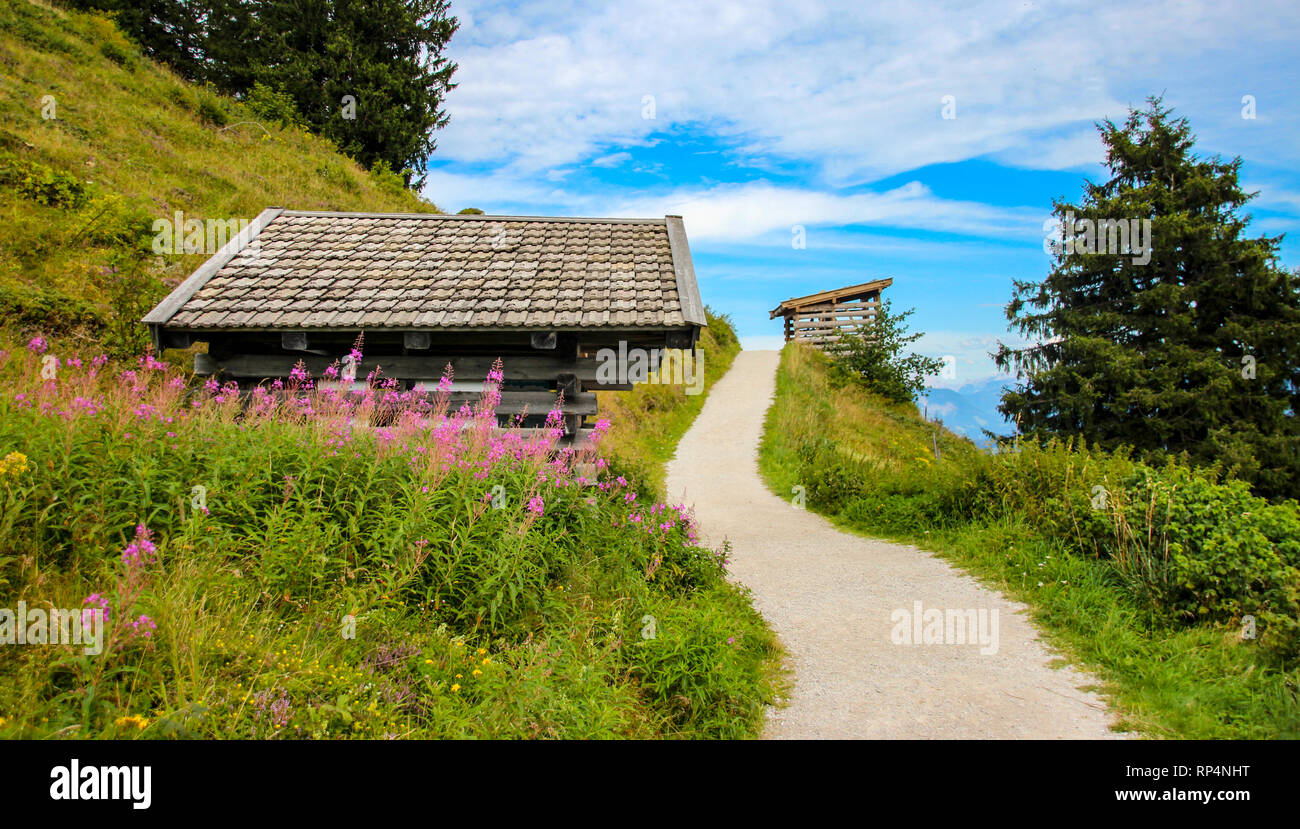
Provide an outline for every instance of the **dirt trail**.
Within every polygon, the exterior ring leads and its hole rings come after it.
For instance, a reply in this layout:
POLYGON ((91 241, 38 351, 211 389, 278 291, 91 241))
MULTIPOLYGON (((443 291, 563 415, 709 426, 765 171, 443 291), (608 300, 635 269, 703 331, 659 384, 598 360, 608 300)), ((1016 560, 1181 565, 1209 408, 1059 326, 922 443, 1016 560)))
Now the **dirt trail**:
POLYGON ((1124 736, 1108 730, 1111 715, 1100 697, 1078 689, 1096 681, 1069 667, 1049 668, 1053 656, 1023 613, 1023 608, 929 553, 910 546, 866 539, 834 528, 827 520, 771 493, 759 479, 757 453, 763 418, 774 393, 777 351, 743 351, 728 374, 713 389, 703 411, 681 442, 668 470, 669 501, 693 506, 706 542, 713 546, 731 540, 731 576, 753 590, 758 610, 771 622, 788 650, 795 683, 789 707, 772 710, 765 736, 772 738, 1103 738, 1124 736), (894 611, 913 612, 918 601, 927 609, 997 612, 997 653, 982 654, 980 644, 893 644, 894 611))

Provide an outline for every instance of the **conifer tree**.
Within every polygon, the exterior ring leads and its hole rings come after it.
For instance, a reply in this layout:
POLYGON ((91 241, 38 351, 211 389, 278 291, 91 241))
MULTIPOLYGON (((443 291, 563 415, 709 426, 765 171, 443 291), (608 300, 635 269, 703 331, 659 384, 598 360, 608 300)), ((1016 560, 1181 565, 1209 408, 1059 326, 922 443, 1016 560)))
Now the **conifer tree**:
POLYGON ((1017 281, 1006 317, 1032 344, 1019 349, 1000 344, 996 359, 1000 369, 1016 371, 1023 382, 1004 397, 1000 409, 1031 437, 1080 436, 1106 450, 1127 445, 1148 462, 1183 453, 1195 463, 1221 466, 1253 483, 1260 494, 1293 498, 1300 488, 1296 411, 1300 356, 1300 274, 1283 270, 1276 256, 1281 237, 1246 237, 1250 217, 1239 212, 1256 194, 1244 192, 1238 181, 1241 159, 1197 158, 1189 125, 1153 97, 1144 110, 1131 110, 1122 127, 1108 120, 1098 125, 1106 150, 1107 182, 1086 184, 1081 205, 1055 201, 1053 213, 1063 232, 1053 243, 1053 269, 1041 282, 1017 281))

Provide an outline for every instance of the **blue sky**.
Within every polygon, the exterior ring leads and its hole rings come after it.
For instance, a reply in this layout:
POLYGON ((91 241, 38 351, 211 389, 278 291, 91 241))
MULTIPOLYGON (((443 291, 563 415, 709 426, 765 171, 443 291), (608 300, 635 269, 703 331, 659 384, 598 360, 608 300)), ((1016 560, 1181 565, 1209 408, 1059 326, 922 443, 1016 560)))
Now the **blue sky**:
POLYGON ((449 51, 460 67, 446 106, 452 118, 430 163, 425 195, 446 210, 474 206, 496 215, 683 216, 705 304, 731 315, 747 348, 778 347, 781 329, 767 311, 788 297, 889 276, 894 309, 917 308, 910 325, 926 333, 916 350, 957 359, 957 376, 935 385, 961 386, 996 374, 987 352, 1016 339, 1002 312, 1014 278, 1039 279, 1049 270, 1042 231, 1054 197, 1077 201, 1084 178, 1103 179, 1102 148, 1093 123, 1117 119, 1155 93, 1190 121, 1201 155, 1243 156, 1243 183, 1261 194, 1251 207, 1254 234, 1286 234, 1282 263, 1300 268, 1300 60, 1300 4, 1257 2, 1086 3, 964 2, 926 5, 798 2, 452 2, 461 25, 449 51), (806 248, 792 246, 796 226, 804 229, 806 248), (1254 118, 1243 117, 1245 95, 1254 100, 1254 118))

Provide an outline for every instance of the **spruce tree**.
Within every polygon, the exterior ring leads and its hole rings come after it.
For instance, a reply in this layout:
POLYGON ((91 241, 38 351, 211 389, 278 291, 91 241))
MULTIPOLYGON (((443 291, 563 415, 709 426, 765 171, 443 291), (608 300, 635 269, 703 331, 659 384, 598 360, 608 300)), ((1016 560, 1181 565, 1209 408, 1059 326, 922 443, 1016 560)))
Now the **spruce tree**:
POLYGON ((1199 158, 1191 152, 1195 141, 1187 123, 1152 97, 1144 110, 1131 110, 1122 127, 1109 120, 1098 124, 1111 177, 1103 183, 1086 182, 1081 205, 1054 200, 1053 215, 1074 240, 1056 242, 1051 272, 1041 282, 1017 281, 1006 317, 1032 344, 1020 349, 999 344, 998 367, 1017 372, 1022 384, 1004 396, 1000 409, 1029 437, 1078 436, 1102 448, 1132 447, 1140 458, 1153 462, 1182 453, 1196 464, 1216 464, 1252 482, 1259 493, 1275 497, 1296 496, 1300 479, 1296 414, 1300 356, 1300 275, 1282 270, 1276 254, 1282 237, 1246 237, 1250 217, 1239 212, 1257 194, 1244 192, 1238 181, 1241 159, 1199 158), (1143 219, 1150 219, 1149 237, 1142 239, 1143 219), (1128 251, 1123 248, 1123 230, 1129 230, 1128 251))

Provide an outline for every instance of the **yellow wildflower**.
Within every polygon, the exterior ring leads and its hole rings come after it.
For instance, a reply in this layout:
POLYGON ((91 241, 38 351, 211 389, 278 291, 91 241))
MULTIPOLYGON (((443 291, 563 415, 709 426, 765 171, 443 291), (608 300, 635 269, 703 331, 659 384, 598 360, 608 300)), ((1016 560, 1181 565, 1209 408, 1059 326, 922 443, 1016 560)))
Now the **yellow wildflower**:
POLYGON ((121 717, 114 721, 116 726, 123 727, 135 726, 139 730, 143 730, 149 724, 148 720, 138 715, 130 715, 121 717))
POLYGON ((18 475, 29 471, 28 458, 22 452, 13 451, 0 460, 0 475, 11 474, 18 475))
POLYGON ((458 684, 454 684, 450 687, 453 692, 457 692, 460 690, 461 686, 458 684))

